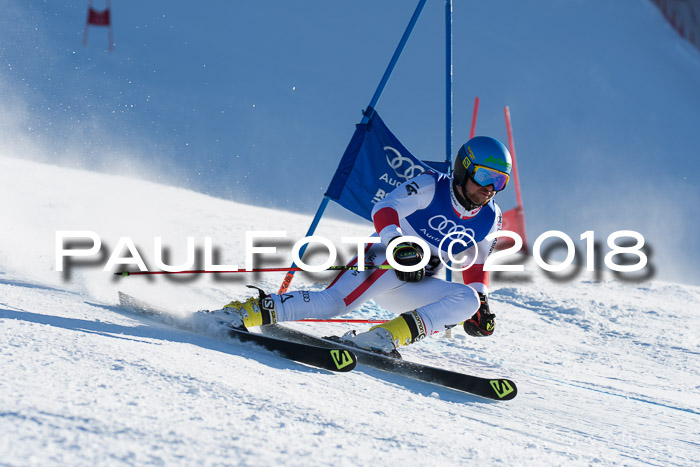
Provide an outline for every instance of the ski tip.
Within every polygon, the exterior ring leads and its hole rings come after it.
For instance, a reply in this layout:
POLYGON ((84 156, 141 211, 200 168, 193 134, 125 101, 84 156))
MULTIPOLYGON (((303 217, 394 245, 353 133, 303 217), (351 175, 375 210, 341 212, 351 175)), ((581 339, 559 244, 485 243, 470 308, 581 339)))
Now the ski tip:
POLYGON ((493 390, 495 396, 494 399, 501 400, 510 400, 516 397, 517 393, 517 387, 513 381, 508 379, 491 379, 489 381, 490 385, 493 390))

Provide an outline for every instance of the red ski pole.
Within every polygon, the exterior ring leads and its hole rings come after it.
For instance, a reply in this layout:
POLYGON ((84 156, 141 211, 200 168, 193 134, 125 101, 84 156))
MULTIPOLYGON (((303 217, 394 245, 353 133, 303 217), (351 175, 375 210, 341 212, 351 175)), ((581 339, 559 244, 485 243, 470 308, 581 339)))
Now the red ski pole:
POLYGON ((316 319, 311 318, 307 319, 302 319, 297 321, 302 322, 313 322, 336 323, 352 323, 375 324, 380 324, 388 322, 390 320, 378 319, 344 319, 340 318, 332 319, 316 319))
MULTIPOLYGON (((261 272, 275 272, 298 271, 305 271, 305 269, 298 267, 281 267, 279 268, 266 268, 246 269, 223 271, 195 270, 173 271, 127 271, 115 272, 114 275, 125 277, 135 275, 160 275, 183 274, 217 274, 238 273, 261 272)), ((331 266, 324 271, 345 270, 359 270, 360 266, 331 266)), ((394 269, 389 265, 365 265, 363 269, 394 269)))

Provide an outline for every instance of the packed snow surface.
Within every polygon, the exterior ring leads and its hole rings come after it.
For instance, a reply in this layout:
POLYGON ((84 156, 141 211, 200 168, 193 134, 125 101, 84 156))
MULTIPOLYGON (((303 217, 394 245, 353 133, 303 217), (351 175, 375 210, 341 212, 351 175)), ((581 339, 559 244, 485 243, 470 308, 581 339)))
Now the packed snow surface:
MULTIPOLYGON (((210 236, 219 254, 218 264, 245 264, 245 231, 287 229, 287 238, 269 241, 280 248, 262 265, 289 263, 291 243, 303 237, 309 217, 246 205, 152 183, 0 157, 0 363, 0 463, 4 465, 219 465, 397 465, 401 464, 608 465, 695 465, 700 457, 700 397, 698 372, 700 287, 655 281, 629 283, 604 270, 599 276, 579 275, 564 281, 552 280, 528 262, 525 273, 493 278, 491 300, 498 324, 494 336, 476 340, 457 330, 452 337, 437 335, 405 349, 404 358, 477 375, 509 377, 517 382, 520 394, 511 402, 497 402, 360 366, 349 374, 335 374, 300 364, 202 327, 191 333, 134 314, 116 305, 119 289, 189 320, 198 309, 212 309, 249 294, 248 282, 275 291, 283 273, 176 278, 116 277, 102 268, 122 237, 130 237, 149 266, 154 262, 154 237, 161 236, 170 253, 169 265, 186 261, 186 237, 193 236, 198 247, 210 236), (83 259, 66 274, 56 271, 56 234, 58 230, 93 231, 101 237, 103 257, 83 259)), ((370 225, 323 220, 319 232, 339 245, 341 236, 369 234, 370 225)), ((349 324, 290 323, 294 327, 319 335, 346 332, 349 324)), ((309 273, 296 278, 292 288, 321 289, 333 276, 309 273)), ((352 318, 391 317, 371 301, 352 314, 352 318)), ((349 260, 350 247, 338 259, 349 260)))

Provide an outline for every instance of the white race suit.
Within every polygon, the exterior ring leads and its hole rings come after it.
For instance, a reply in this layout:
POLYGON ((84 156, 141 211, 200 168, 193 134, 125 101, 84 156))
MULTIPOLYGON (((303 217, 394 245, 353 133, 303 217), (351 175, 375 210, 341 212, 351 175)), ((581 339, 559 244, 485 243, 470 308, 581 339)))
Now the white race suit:
MULTIPOLYGON (((406 282, 399 280, 393 270, 385 269, 350 270, 342 271, 326 289, 320 292, 300 291, 270 295, 274 301, 277 321, 287 321, 308 318, 329 318, 345 314, 372 299, 381 307, 397 314, 413 310, 422 319, 426 335, 444 330, 472 317, 480 305, 477 292, 488 294, 488 272, 484 271, 484 262, 495 246, 496 239, 486 240, 487 235, 500 230, 502 222, 501 209, 492 201, 472 211, 467 211, 457 200, 453 191, 452 179, 445 175, 430 170, 400 185, 376 204, 372 212, 373 223, 382 243, 369 244, 365 251, 365 264, 386 264, 386 246, 394 238, 402 235, 420 237, 430 245, 431 262, 426 269, 426 276, 420 282, 406 282), (464 241, 452 245, 453 259, 466 260, 465 265, 474 261, 473 265, 464 271, 453 275, 459 282, 448 282, 433 276, 441 266, 440 256, 446 263, 449 240, 456 237, 464 241), (440 243, 448 233, 452 235, 440 247, 440 243)), ((349 265, 356 265, 356 256, 349 265)))

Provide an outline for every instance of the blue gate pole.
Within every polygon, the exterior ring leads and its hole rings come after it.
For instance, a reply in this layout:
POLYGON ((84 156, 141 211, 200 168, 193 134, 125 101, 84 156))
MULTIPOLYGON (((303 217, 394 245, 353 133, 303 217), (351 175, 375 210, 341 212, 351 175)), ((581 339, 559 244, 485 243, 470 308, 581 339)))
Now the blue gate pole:
MULTIPOLYGON (((452 166, 451 162, 453 145, 453 67, 452 42, 452 15, 453 11, 452 4, 452 0, 446 0, 445 7, 446 50, 446 161, 448 165, 448 174, 452 173, 452 166)), ((452 276, 452 272, 448 267, 446 270, 446 280, 451 282, 452 276)))
MULTIPOLYGON (((419 0, 419 2, 388 65, 372 98, 367 108, 363 113, 361 124, 367 123, 373 114, 375 107, 404 48, 407 41, 410 36, 427 0, 419 0)), ((315 231, 326 208, 331 198, 325 194, 306 234, 306 237, 312 236, 315 231)), ((294 276, 294 271, 289 271, 286 276, 278 292, 280 294, 286 292, 294 276)), ((302 258, 308 246, 308 242, 300 248, 299 254, 299 258, 302 258)), ((296 267, 296 262, 292 262, 292 267, 296 267)))
POLYGON ((393 55, 367 108, 364 113, 361 123, 367 123, 373 114, 377 103, 402 52, 408 39, 409 38, 427 0, 420 0, 407 26, 393 55))

